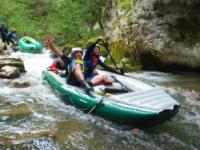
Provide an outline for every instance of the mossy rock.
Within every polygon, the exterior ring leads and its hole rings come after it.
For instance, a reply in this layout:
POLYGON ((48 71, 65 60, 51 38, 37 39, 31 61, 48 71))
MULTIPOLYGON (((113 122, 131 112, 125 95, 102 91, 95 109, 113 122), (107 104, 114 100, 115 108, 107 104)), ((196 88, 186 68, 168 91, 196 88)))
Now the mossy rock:
POLYGON ((8 57, 1 57, 0 60, 0 68, 4 66, 13 66, 19 68, 20 72, 23 73, 21 72, 26 72, 25 69, 23 61, 21 59, 8 57))
POLYGON ((18 78, 20 76, 20 72, 19 68, 12 66, 2 66, 4 67, 0 68, 0 78, 5 78, 9 79, 18 78))

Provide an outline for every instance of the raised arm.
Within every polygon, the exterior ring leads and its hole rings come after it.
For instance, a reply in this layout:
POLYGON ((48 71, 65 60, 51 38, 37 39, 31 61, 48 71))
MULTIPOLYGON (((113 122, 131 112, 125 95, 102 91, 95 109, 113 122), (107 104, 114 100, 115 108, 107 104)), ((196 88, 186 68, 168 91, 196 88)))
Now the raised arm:
POLYGON ((58 49, 60 48, 55 47, 53 43, 53 39, 51 38, 46 38, 46 40, 47 42, 45 46, 50 48, 51 50, 55 52, 58 57, 64 56, 63 55, 63 53, 58 49))
POLYGON ((91 58, 92 53, 95 46, 95 45, 101 41, 101 39, 98 39, 97 41, 93 43, 88 46, 84 57, 84 60, 90 60, 91 58))

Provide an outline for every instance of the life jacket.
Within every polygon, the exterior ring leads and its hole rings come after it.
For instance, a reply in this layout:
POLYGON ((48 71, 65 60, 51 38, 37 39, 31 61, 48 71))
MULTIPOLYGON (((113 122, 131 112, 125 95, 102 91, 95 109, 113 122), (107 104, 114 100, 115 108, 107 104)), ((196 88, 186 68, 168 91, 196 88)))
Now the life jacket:
POLYGON ((96 65, 99 63, 99 57, 97 56, 93 56, 92 59, 93 64, 96 65))
POLYGON ((94 55, 93 55, 91 60, 86 61, 85 66, 86 64, 86 69, 87 73, 89 73, 93 72, 96 67, 97 64, 98 66, 99 62, 99 57, 94 55))
POLYGON ((12 32, 8 32, 8 34, 6 36, 7 39, 13 39, 11 38, 16 39, 17 39, 17 38, 16 34, 12 32))
POLYGON ((76 64, 80 64, 82 70, 83 76, 84 74, 84 64, 82 60, 73 59, 71 63, 68 67, 68 72, 71 73, 72 73, 72 72, 74 69, 76 65, 76 64))
POLYGON ((76 64, 80 64, 82 71, 83 77, 84 75, 84 64, 82 60, 79 60, 73 59, 71 63, 68 67, 68 73, 69 71, 67 78, 67 83, 71 85, 77 86, 81 86, 81 85, 80 81, 78 81, 73 73, 74 67, 75 69, 76 64))
POLYGON ((54 72, 54 73, 58 74, 59 70, 65 70, 66 68, 61 66, 61 62, 58 60, 54 60, 51 66, 50 67, 50 71, 54 72))
POLYGON ((53 61, 53 63, 50 67, 50 71, 54 72, 54 73, 58 74, 57 63, 56 61, 53 61))

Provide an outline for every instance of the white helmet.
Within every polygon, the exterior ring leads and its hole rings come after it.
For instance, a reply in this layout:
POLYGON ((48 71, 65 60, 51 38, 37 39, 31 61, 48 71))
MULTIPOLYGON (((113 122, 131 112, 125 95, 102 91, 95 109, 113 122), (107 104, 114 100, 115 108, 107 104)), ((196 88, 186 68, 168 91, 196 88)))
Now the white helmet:
POLYGON ((75 47, 74 49, 73 47, 71 51, 73 55, 75 52, 79 52, 78 51, 83 53, 83 49, 82 51, 81 47, 75 47))
POLYGON ((100 45, 99 44, 95 44, 95 47, 98 47, 100 50, 100 45))

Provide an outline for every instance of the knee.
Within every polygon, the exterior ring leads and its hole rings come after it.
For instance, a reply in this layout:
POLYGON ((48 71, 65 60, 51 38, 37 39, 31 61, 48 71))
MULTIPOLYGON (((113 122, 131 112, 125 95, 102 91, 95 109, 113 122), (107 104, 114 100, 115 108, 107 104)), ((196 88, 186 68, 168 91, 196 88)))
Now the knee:
POLYGON ((105 80, 107 79, 107 75, 102 75, 102 79, 105 80))
POLYGON ((103 81, 104 80, 108 79, 107 78, 107 76, 105 75, 98 75, 98 78, 103 81))

